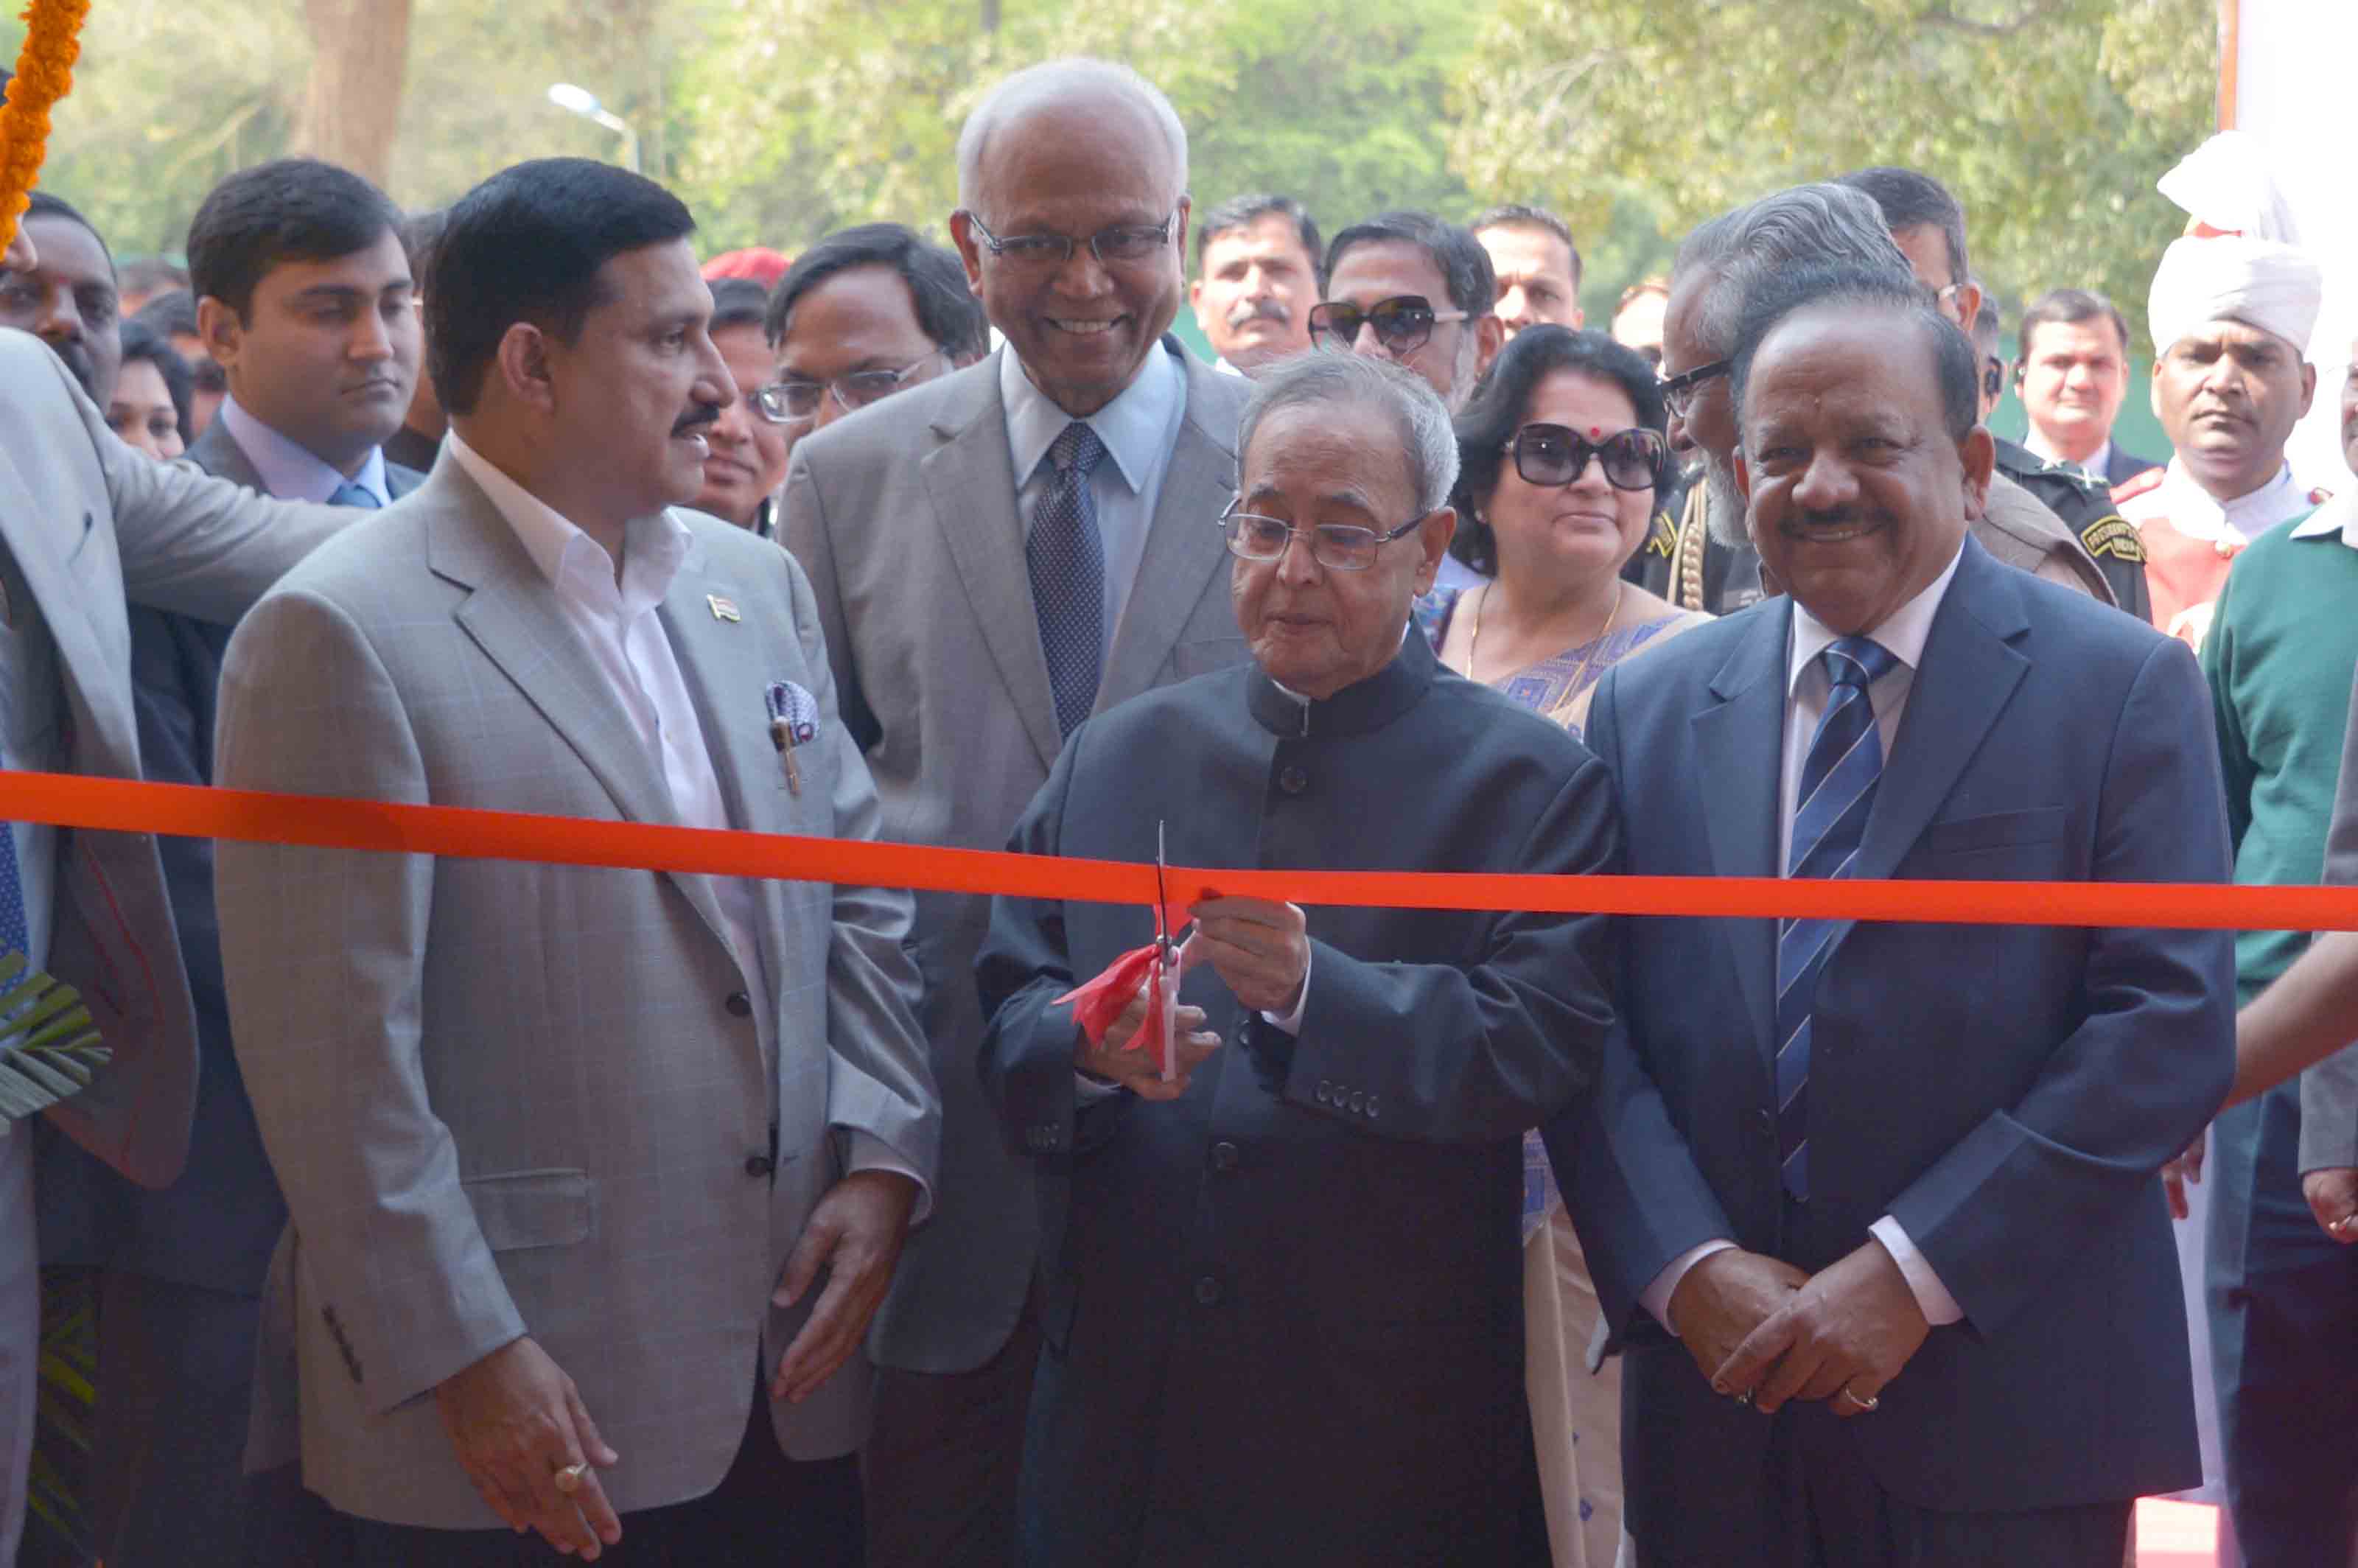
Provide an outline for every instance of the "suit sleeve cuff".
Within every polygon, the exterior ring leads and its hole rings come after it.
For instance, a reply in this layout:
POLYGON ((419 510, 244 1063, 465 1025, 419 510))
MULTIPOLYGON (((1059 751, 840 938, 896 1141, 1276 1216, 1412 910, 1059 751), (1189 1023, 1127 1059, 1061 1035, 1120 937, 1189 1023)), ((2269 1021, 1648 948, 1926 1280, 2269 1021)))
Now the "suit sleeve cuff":
POLYGON ((1736 1249, 1733 1241, 1723 1238, 1703 1243, 1680 1255, 1664 1267, 1640 1294, 1639 1304, 1675 1338, 1678 1332, 1669 1317, 1669 1305, 1678 1285, 1693 1268, 1709 1257, 1722 1251, 1736 1249))
POLYGON ((864 1130, 849 1129, 846 1167, 849 1172, 882 1171, 903 1175, 916 1184, 917 1194, 908 1222, 913 1226, 928 1218, 933 1206, 933 1191, 921 1175, 883 1141, 864 1130))
POLYGON ((1870 1233, 1898 1264, 1928 1324, 1937 1326, 1961 1322, 1965 1314, 1939 1277, 1894 1217, 1887 1215, 1870 1226, 1870 1233))
POLYGON ((1260 1015, 1264 1021, 1289 1035, 1299 1037, 1307 1002, 1311 970, 1314 958, 1314 946, 1305 956, 1304 974, 1293 1008, 1282 1015, 1265 1010, 1260 1015))

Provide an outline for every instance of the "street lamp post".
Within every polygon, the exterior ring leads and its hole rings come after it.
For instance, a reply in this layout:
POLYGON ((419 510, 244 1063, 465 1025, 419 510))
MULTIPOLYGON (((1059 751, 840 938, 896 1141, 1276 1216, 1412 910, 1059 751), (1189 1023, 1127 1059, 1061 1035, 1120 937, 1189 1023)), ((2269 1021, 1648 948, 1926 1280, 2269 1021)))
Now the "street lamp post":
POLYGON ((549 86, 546 92, 549 102, 557 107, 588 119, 618 135, 622 139, 622 158, 625 166, 633 173, 642 172, 638 135, 629 123, 604 108, 597 97, 586 89, 569 82, 558 82, 549 86))

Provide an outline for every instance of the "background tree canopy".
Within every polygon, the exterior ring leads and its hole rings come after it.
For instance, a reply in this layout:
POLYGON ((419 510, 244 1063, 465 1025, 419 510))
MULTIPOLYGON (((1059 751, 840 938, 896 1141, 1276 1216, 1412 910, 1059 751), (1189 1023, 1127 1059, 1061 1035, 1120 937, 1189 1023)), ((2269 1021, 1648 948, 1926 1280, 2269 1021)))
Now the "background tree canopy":
MULTIPOLYGON (((319 151, 374 175, 408 206, 439 205, 508 161, 558 153, 618 157, 614 135, 547 103, 548 83, 578 81, 638 129, 646 169, 677 188, 698 211, 709 251, 760 242, 791 252, 840 223, 892 217, 939 233, 956 196, 952 152, 959 118, 989 82, 1018 65, 1079 50, 1129 59, 1165 89, 1190 127, 1198 206, 1249 189, 1296 193, 1331 231, 1386 206, 1423 206, 1460 219, 1494 200, 1537 200, 1569 216, 1589 261, 1584 301, 1601 319, 1627 283, 1666 264, 1676 236, 1702 217, 1774 187, 1874 162, 1904 163, 1939 175, 1968 205, 1975 267, 2009 303, 2058 285, 2097 287, 2134 308, 2179 218, 2152 182, 2210 129, 2216 56, 2212 0, 1101 0, 1086 7, 1037 0, 264 0, 198 9, 168 0, 103 0, 92 9, 74 94, 59 112, 45 186, 88 210, 124 254, 176 253, 202 193, 229 169, 293 150, 319 151)), ((13 58, 22 25, 0 23, 0 50, 13 58)))

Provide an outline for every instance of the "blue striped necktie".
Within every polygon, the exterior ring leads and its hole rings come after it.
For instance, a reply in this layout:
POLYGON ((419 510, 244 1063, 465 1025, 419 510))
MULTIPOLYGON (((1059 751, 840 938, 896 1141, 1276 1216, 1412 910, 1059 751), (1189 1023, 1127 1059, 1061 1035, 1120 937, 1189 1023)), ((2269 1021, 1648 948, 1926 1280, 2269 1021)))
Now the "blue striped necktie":
POLYGON ((374 493, 354 481, 346 481, 329 497, 329 503, 335 506, 374 510, 381 509, 381 503, 374 493))
POLYGON ((1044 461, 1054 466, 1033 515, 1026 544, 1027 568, 1061 735, 1069 733, 1090 713, 1098 689, 1104 649, 1104 551, 1090 475, 1109 453, 1095 431, 1084 422, 1074 421, 1055 439, 1044 461))
MULTIPOLYGON (((1889 652, 1866 637, 1839 638, 1820 655, 1832 688, 1803 762, 1793 816, 1788 876, 1830 878, 1846 874, 1859 849, 1883 766, 1882 748, 1867 688, 1898 664, 1889 652)), ((1779 1101, 1779 1152, 1784 1189, 1799 1202, 1809 1199, 1808 1096, 1812 1015, 1816 987, 1839 922, 1828 919, 1789 919, 1781 923, 1778 956, 1776 1088, 1779 1101)))

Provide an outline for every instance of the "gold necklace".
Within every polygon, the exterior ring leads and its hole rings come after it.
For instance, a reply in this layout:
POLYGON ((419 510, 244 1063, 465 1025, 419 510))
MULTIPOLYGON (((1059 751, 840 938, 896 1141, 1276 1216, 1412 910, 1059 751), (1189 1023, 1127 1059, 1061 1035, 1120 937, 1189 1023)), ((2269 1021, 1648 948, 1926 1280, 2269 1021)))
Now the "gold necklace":
MULTIPOLYGON (((1578 691, 1603 650, 1603 643, 1615 625, 1627 580, 1617 577, 1611 603, 1604 624, 1590 643, 1591 652, 1584 660, 1569 689, 1578 691)), ((1469 630, 1467 653, 1464 676, 1470 680, 1475 680, 1482 611, 1492 582, 1485 582, 1476 598, 1469 630)))

